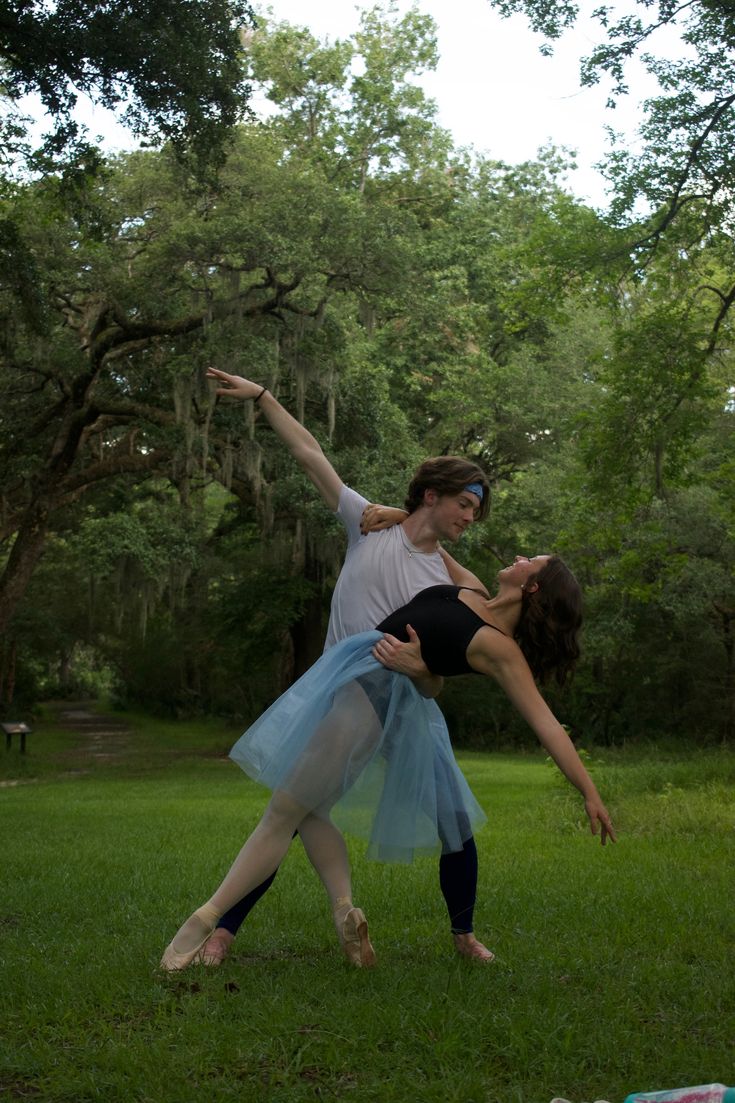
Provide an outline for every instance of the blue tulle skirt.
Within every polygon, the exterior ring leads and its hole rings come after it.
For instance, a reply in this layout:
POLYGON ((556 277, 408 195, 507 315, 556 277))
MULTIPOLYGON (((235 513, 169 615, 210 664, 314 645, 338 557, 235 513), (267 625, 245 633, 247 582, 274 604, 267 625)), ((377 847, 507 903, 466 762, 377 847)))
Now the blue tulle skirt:
POLYGON ((229 754, 251 778, 274 790, 286 791, 306 812, 332 819, 340 828, 368 840, 368 856, 382 861, 409 862, 419 853, 458 851, 486 818, 455 761, 444 717, 434 701, 423 698, 408 678, 385 669, 370 653, 381 633, 372 631, 351 636, 330 649, 242 735, 229 754))

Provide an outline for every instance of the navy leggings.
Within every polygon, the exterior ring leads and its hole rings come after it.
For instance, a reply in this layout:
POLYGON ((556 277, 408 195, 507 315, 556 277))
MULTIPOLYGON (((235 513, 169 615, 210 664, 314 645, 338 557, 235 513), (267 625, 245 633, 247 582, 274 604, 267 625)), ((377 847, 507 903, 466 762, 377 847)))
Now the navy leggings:
MULTIPOLYGON (((440 887, 446 903, 453 933, 470 933, 473 929, 473 912, 475 903, 478 872, 478 860, 474 839, 471 835, 461 851, 442 854, 439 864, 439 877, 440 887)), ((278 871, 277 870, 244 897, 221 917, 217 927, 224 928, 235 935, 251 910, 272 884, 278 871)))

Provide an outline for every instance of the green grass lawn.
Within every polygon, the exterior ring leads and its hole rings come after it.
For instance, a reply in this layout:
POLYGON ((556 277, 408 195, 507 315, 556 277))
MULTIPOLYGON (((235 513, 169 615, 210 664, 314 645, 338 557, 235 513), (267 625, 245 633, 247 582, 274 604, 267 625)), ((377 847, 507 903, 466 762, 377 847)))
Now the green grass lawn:
POLYGON ((722 750, 601 752, 591 765, 620 831, 618 846, 600 848, 580 818, 580 802, 539 755, 460 755, 460 761, 490 820, 477 837, 481 866, 476 931, 498 954, 490 967, 458 960, 451 949, 434 860, 423 859, 411 867, 386 867, 364 861, 359 844, 353 845, 355 897, 368 914, 380 965, 372 972, 351 971, 338 952, 323 894, 297 842, 270 892, 239 935, 234 956, 223 969, 163 976, 155 966, 182 918, 210 894, 264 805, 264 794, 222 756, 238 733, 214 724, 173 724, 125 714, 134 731, 112 759, 94 758, 87 743, 48 719, 30 736, 27 756, 0 750, 3 777, 17 783, 0 788, 2 1005, 0 1100, 184 1103, 189 1100, 486 1103, 548 1103, 557 1094, 577 1103, 602 1099, 620 1103, 630 1091, 735 1079, 734 887, 733 870, 735 755, 722 750))

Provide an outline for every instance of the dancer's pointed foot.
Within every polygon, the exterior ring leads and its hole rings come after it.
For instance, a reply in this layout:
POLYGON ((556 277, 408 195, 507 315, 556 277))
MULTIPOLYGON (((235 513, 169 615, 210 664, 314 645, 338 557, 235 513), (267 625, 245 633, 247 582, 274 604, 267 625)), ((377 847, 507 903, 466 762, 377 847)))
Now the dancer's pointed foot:
POLYGON ((340 940, 342 944, 343 950, 350 963, 358 967, 370 968, 376 964, 376 955, 369 938, 367 921, 362 910, 358 908, 352 908, 347 914, 342 925, 340 940))
POLYGON ((486 947, 475 937, 473 933, 457 933, 453 932, 453 938, 457 952, 462 956, 470 959, 487 962, 492 962, 495 958, 495 954, 486 947))
POLYGON ((209 905, 203 905, 192 914, 179 930, 164 952, 159 966, 167 972, 184 970, 194 961, 216 927, 220 915, 209 905))
POLYGON ((208 967, 219 967, 229 955, 234 936, 231 932, 223 928, 218 928, 209 938, 202 948, 197 959, 198 962, 208 967))
POLYGON ((346 957, 351 964, 357 967, 370 968, 376 964, 376 955, 369 938, 367 921, 363 912, 360 908, 353 907, 348 903, 343 915, 340 914, 341 909, 335 913, 335 921, 340 944, 346 957))

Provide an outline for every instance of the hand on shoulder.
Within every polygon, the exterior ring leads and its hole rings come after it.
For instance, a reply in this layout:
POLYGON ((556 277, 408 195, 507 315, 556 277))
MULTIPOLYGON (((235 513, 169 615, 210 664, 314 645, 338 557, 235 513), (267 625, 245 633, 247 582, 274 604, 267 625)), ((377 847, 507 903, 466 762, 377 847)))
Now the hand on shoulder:
POLYGON ((397 507, 391 507, 372 503, 367 505, 363 511, 360 526, 360 530, 363 535, 389 528, 401 523, 408 515, 407 511, 397 507))

